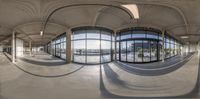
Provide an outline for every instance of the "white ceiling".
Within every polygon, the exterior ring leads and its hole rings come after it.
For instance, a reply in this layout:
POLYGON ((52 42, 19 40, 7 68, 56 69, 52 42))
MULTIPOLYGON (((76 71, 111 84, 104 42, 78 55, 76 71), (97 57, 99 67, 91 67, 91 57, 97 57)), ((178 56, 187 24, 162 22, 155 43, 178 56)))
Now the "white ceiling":
POLYGON ((56 36, 66 31, 71 28, 82 26, 98 26, 107 27, 114 30, 118 30, 124 28, 136 26, 141 26, 157 28, 163 30, 167 30, 171 35, 184 42, 188 42, 195 43, 200 40, 200 0, 0 0, 0 42, 7 42, 13 31, 17 32, 19 37, 27 41, 32 40, 33 43, 41 44, 46 43, 56 36), (127 13, 119 9, 111 7, 99 6, 84 6, 65 8, 60 10, 53 14, 48 23, 45 32, 43 39, 41 38, 40 33, 44 25, 45 20, 50 13, 57 8, 68 5, 72 5, 73 4, 108 4, 116 6, 119 6, 123 4, 137 4, 139 11, 140 20, 131 20, 127 13), (188 35, 191 37, 188 39, 179 39, 183 35, 188 35))

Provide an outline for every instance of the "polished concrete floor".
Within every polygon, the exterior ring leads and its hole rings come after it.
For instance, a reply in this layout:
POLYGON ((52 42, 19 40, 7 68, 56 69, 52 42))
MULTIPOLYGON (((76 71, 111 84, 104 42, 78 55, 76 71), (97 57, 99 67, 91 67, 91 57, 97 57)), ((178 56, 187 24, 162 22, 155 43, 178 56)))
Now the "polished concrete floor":
MULTIPOLYGON (((175 62, 166 67, 175 67, 177 68, 170 68, 170 71, 166 73, 155 73, 164 71, 159 71, 165 69, 169 70, 168 68, 161 68, 157 69, 153 68, 140 68, 136 66, 138 70, 144 70, 139 73, 135 72, 135 69, 133 65, 123 63, 119 62, 112 62, 107 64, 97 65, 84 65, 71 63, 66 65, 64 61, 44 53, 40 53, 33 56, 26 55, 22 58, 18 58, 15 64, 11 63, 9 59, 10 56, 7 54, 0 53, 0 99, 104 99, 104 98, 108 99, 113 98, 111 99, 119 98, 117 99, 140 97, 199 97, 198 88, 198 82, 199 59, 199 55, 196 53, 184 58, 179 61, 175 62), (152 71, 157 75, 142 75, 143 73, 152 71), (133 70, 130 68, 134 68, 133 70)), ((153 64, 162 65, 167 63, 159 63, 155 63, 153 64)))

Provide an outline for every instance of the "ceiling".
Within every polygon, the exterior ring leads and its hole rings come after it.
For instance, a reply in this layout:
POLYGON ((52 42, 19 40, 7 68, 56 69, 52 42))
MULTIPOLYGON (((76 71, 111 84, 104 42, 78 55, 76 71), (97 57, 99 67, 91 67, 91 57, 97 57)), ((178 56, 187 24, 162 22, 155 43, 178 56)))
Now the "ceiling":
POLYGON ((184 43, 197 43, 200 39, 200 0, 0 0, 0 43, 8 43, 10 40, 13 31, 17 32, 17 37, 21 38, 27 42, 32 41, 33 44, 39 45, 44 44, 48 42, 58 35, 65 32, 72 28, 82 26, 100 26, 109 28, 116 31, 124 28, 137 26, 146 27, 150 27, 168 31, 168 33, 184 43), (128 14, 121 10, 113 7, 103 6, 80 6, 64 8, 54 13, 50 18, 45 29, 45 32, 43 37, 40 36, 40 31, 43 29, 45 21, 51 12, 60 7, 74 4, 104 4, 117 6, 122 7, 119 5, 126 4, 137 4, 140 18, 138 20, 132 19, 128 16, 128 14), (188 39, 182 39, 179 37, 184 35, 190 36, 188 39))

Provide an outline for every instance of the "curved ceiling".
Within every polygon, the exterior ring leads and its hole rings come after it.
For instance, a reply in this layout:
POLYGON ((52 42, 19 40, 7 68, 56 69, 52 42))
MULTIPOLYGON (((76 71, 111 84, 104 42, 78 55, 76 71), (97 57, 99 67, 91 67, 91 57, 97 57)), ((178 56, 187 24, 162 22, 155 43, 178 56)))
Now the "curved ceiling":
POLYGON ((71 28, 82 26, 98 26, 107 27, 114 30, 118 30, 124 28, 136 26, 141 26, 157 28, 163 30, 167 30, 171 35, 185 43, 187 42, 196 43, 200 40, 200 14, 200 10, 199 3, 200 5, 200 0, 122 0, 61 0, 0 0, 0 42, 8 40, 13 31, 16 31, 19 38, 23 39, 27 42, 31 40, 36 44, 45 44, 56 36, 66 31, 71 28), (65 8, 60 10, 53 14, 48 23, 46 28, 44 37, 42 38, 39 33, 43 27, 45 21, 50 13, 54 10, 60 7, 73 4, 108 4, 116 6, 120 6, 126 4, 137 4, 140 18, 137 20, 131 20, 127 13, 123 12, 122 10, 111 7, 103 6, 84 6, 65 8), (188 39, 182 39, 179 37, 184 35, 190 36, 188 39))

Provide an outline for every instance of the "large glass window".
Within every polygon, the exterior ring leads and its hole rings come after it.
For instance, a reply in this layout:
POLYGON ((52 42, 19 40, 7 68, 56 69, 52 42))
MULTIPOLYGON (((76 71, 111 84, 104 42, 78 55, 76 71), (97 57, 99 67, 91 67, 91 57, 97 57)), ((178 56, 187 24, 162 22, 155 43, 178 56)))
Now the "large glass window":
POLYGON ((109 62, 111 61, 111 57, 112 39, 112 31, 104 28, 86 27, 81 27, 83 28, 78 28, 72 29, 73 33, 72 43, 73 45, 73 61, 79 63, 91 64, 95 64, 109 62))
POLYGON ((176 55, 180 52, 180 48, 178 42, 172 37, 168 35, 165 35, 163 44, 163 40, 161 31, 151 28, 128 28, 130 29, 125 29, 118 32, 116 37, 117 39, 116 43, 117 47, 116 55, 118 56, 120 56, 116 58, 120 61, 127 62, 134 62, 138 63, 145 62, 151 62, 158 61, 162 59, 163 55, 165 55, 165 58, 169 58, 176 55), (162 48, 164 48, 165 53, 162 53, 162 48))

